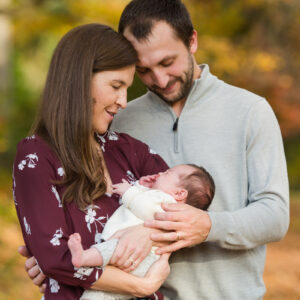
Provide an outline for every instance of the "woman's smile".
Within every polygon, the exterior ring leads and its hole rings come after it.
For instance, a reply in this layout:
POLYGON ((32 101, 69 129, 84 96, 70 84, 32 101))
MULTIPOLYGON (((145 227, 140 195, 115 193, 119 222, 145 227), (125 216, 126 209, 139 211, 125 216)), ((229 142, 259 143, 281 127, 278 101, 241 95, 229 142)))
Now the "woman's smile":
POLYGON ((133 65, 118 70, 108 71, 104 71, 95 73, 92 78, 92 83, 91 92, 94 104, 93 109, 93 130, 98 133, 102 134, 106 132, 110 124, 120 108, 125 108, 127 104, 127 89, 132 83, 134 75, 135 70, 135 66, 133 65))

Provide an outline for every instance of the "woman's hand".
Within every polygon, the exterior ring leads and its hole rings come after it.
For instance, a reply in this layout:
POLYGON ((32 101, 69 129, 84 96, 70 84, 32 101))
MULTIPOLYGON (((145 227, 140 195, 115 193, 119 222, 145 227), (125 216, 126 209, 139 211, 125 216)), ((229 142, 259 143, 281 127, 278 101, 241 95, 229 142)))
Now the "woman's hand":
POLYGON ((151 249, 153 243, 150 238, 150 234, 154 231, 152 229, 146 228, 142 225, 132 226, 127 229, 119 231, 110 238, 115 238, 119 239, 119 241, 112 257, 109 263, 121 269, 126 272, 130 272, 135 269, 146 256, 147 256, 151 249))
POLYGON ((25 269, 29 277, 33 282, 33 283, 39 287, 41 293, 45 293, 46 288, 46 284, 44 283, 43 283, 46 277, 42 272, 37 263, 35 257, 32 256, 30 257, 27 249, 26 246, 21 246, 18 248, 18 252, 23 256, 27 258, 25 262, 25 269))
POLYGON ((170 267, 168 262, 169 256, 170 258, 171 253, 166 253, 162 255, 161 255, 160 259, 153 264, 148 271, 145 276, 142 280, 141 288, 140 292, 136 295, 134 296, 140 297, 144 297, 152 294, 159 289, 168 276, 170 272, 170 267))

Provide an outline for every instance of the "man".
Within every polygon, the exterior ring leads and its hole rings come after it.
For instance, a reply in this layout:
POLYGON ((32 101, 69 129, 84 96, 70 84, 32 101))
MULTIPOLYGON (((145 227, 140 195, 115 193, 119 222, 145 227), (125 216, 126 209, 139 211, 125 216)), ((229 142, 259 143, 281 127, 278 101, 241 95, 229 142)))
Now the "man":
POLYGON ((170 230, 163 234, 151 234, 154 241, 173 241, 172 245, 161 248, 161 252, 182 249, 173 253, 171 257, 171 273, 161 290, 168 299, 231 299, 262 299, 265 291, 262 275, 264 270, 266 243, 279 240, 285 235, 289 223, 288 184, 286 166, 280 130, 274 114, 265 99, 242 89, 228 85, 211 74, 207 65, 198 66, 193 55, 197 49, 197 35, 193 28, 188 12, 180 0, 132 0, 125 9, 120 19, 119 30, 134 46, 138 53, 137 73, 149 90, 145 95, 129 103, 125 111, 116 116, 112 128, 129 134, 145 142, 162 156, 170 166, 190 162, 205 166, 212 175, 216 183, 216 195, 208 213, 183 204, 165 205, 166 214, 157 214, 157 220, 146 224, 151 227, 170 230))
POLYGON ((172 244, 160 248, 160 253, 178 250, 171 255, 171 272, 162 289, 166 298, 174 300, 209 299, 247 300, 262 299, 265 289, 262 277, 265 260, 265 244, 282 238, 286 233, 289 221, 288 186, 286 166, 280 130, 273 112, 268 104, 264 99, 245 90, 228 85, 211 74, 208 65, 197 65, 194 55, 197 49, 197 35, 193 28, 188 12, 180 0, 132 0, 125 9, 120 19, 119 30, 134 46, 138 53, 137 73, 149 90, 145 95, 129 103, 125 111, 117 115, 111 128, 129 134, 145 142, 162 156, 170 166, 186 163, 193 163, 204 166, 212 175, 216 184, 216 192, 214 200, 208 213, 185 204, 162 205, 166 213, 156 214, 156 221, 146 222, 147 226, 165 230, 165 233, 151 234, 154 241, 170 241, 172 244))

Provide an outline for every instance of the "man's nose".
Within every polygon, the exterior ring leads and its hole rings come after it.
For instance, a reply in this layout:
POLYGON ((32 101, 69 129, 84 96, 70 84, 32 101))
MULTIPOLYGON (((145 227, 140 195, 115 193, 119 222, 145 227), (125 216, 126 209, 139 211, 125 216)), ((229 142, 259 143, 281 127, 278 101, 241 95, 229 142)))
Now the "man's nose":
POLYGON ((166 88, 167 85, 169 81, 169 76, 162 71, 160 70, 158 70, 153 72, 152 79, 155 86, 162 89, 166 88))

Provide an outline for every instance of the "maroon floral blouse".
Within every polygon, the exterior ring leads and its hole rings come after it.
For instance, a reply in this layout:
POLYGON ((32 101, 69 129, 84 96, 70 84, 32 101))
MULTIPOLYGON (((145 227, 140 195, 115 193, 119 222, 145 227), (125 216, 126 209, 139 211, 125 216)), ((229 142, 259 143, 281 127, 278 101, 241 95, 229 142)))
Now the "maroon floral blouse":
MULTIPOLYGON (((15 204, 25 243, 31 254, 35 257, 40 268, 47 276, 47 288, 44 299, 79 299, 84 289, 88 289, 102 274, 102 267, 89 267, 75 268, 71 262, 71 257, 67 244, 69 235, 75 232, 81 233, 83 248, 89 248, 92 244, 101 242, 101 233, 107 220, 119 206, 119 196, 115 194, 107 194, 98 199, 83 211, 79 210, 73 203, 67 204, 63 209, 61 201, 62 194, 64 187, 54 183, 62 179, 64 171, 60 162, 56 155, 46 142, 37 136, 31 136, 22 140, 18 145, 13 174, 13 192, 15 204)), ((156 153, 145 144, 125 134, 108 131, 104 136, 96 136, 103 151, 105 161, 113 183, 119 183, 124 177, 128 182, 133 182, 142 176, 167 170, 168 166, 156 153)))

